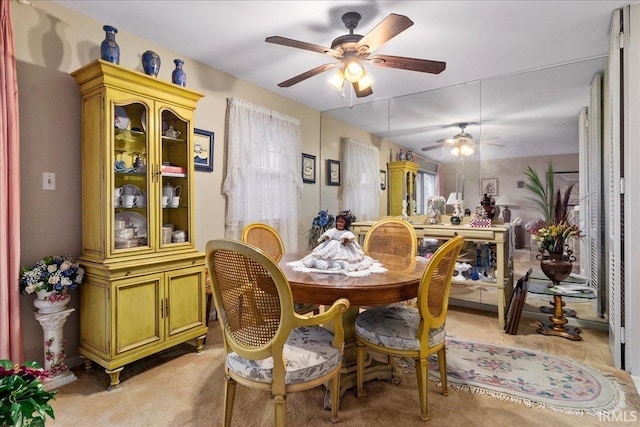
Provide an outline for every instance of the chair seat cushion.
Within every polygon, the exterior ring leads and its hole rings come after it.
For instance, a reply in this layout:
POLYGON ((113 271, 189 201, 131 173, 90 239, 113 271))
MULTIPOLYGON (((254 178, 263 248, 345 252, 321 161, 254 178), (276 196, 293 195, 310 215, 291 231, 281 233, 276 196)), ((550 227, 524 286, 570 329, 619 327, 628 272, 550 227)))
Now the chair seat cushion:
MULTIPOLYGON (((373 344, 389 348, 401 350, 412 350, 419 351, 420 343, 416 336, 420 320, 419 310, 411 307, 393 306, 386 307, 374 307, 359 314, 356 319, 356 332, 359 337, 373 344)), ((444 326, 429 331, 429 347, 433 347, 443 342, 445 338, 445 330, 444 326)))
MULTIPOLYGON (((286 368, 285 381, 287 385, 309 381, 323 376, 340 365, 342 360, 341 352, 332 345, 334 337, 332 332, 322 327, 300 327, 292 330, 282 352, 286 361, 286 368)), ((271 357, 259 360, 248 360, 233 352, 228 354, 226 363, 229 370, 240 376, 253 381, 268 383, 272 382, 273 359, 271 357)))

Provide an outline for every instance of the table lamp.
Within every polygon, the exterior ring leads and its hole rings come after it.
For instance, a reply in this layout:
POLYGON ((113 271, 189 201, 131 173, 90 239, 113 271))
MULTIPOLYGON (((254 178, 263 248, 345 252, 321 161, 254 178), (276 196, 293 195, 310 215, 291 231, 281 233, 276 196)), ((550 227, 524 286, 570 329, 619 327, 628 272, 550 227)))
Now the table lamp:
POLYGON ((463 202, 461 199, 461 193, 452 192, 449 196, 447 200, 446 204, 454 206, 453 213, 451 217, 451 224, 460 224, 462 217, 463 213, 461 211, 461 205, 463 202))
POLYGON ((519 207, 517 203, 511 198, 507 195, 498 198, 495 203, 498 206, 502 207, 502 213, 503 219, 505 223, 509 223, 511 219, 511 211, 508 206, 519 207))

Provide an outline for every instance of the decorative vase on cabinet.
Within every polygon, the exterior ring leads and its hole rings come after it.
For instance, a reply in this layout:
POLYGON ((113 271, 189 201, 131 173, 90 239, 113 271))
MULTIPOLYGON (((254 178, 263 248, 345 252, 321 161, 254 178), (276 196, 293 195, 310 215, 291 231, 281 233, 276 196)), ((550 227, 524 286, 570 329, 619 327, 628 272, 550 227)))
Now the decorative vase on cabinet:
POLYGON ((148 50, 142 54, 142 63, 144 72, 148 75, 152 76, 157 77, 161 64, 161 59, 158 54, 152 51, 148 50))
POLYGON ((174 64, 175 62, 176 67, 172 73, 172 83, 182 86, 186 86, 186 74, 183 69, 184 60, 179 59, 174 59, 174 64))
POLYGON ((208 328, 207 323, 204 266, 204 254, 194 247, 193 117, 196 104, 202 94, 102 60, 97 60, 72 73, 80 88, 83 117, 82 201, 83 205, 82 226, 83 253, 79 260, 86 272, 79 305, 80 343, 78 350, 88 366, 94 362, 104 367, 110 378, 110 389, 119 387, 119 375, 126 364, 189 340, 196 339, 196 352, 201 352, 208 328), (170 209, 162 204, 162 189, 169 182, 182 188, 180 207, 170 209), (174 224, 175 228, 184 231, 185 238, 176 243, 162 238, 163 224, 174 224), (163 123, 169 124, 180 132, 176 139, 163 136, 163 123), (119 199, 129 196, 134 203, 119 203, 119 199), (143 168, 133 166, 143 158, 146 162, 143 168), (169 172, 165 164, 175 165, 169 172))
POLYGON ((115 34, 117 33, 117 29, 112 26, 106 25, 102 27, 105 32, 105 38, 101 44, 101 59, 111 62, 115 64, 119 64, 120 49, 115 39, 115 34))

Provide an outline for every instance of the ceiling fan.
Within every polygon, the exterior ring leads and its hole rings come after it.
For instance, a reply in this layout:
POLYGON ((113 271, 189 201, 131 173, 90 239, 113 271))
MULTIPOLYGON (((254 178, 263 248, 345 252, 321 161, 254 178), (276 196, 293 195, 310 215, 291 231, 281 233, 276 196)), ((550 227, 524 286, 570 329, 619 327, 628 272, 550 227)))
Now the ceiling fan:
POLYGON ((338 71, 328 82, 342 92, 345 79, 352 84, 357 97, 365 97, 373 93, 371 86, 373 81, 367 74, 361 62, 368 61, 376 66, 401 69, 434 74, 438 74, 446 68, 445 62, 386 55, 376 55, 370 56, 372 52, 403 31, 412 26, 414 22, 404 15, 390 14, 366 35, 353 34, 362 16, 356 12, 349 12, 342 15, 342 20, 350 33, 334 38, 331 48, 278 36, 267 37, 265 41, 271 43, 308 50, 330 56, 340 62, 324 64, 289 79, 278 84, 279 87, 289 87, 316 75, 334 68, 339 67, 338 71))
POLYGON ((454 125, 460 127, 460 132, 451 138, 446 138, 437 140, 435 145, 424 147, 420 150, 425 151, 441 148, 444 146, 451 148, 451 155, 465 157, 472 155, 475 151, 477 143, 481 143, 486 145, 490 145, 503 147, 504 145, 485 142, 485 141, 493 139, 498 139, 498 137, 489 138, 478 141, 470 134, 465 131, 467 126, 472 125, 477 125, 478 123, 461 122, 454 125))

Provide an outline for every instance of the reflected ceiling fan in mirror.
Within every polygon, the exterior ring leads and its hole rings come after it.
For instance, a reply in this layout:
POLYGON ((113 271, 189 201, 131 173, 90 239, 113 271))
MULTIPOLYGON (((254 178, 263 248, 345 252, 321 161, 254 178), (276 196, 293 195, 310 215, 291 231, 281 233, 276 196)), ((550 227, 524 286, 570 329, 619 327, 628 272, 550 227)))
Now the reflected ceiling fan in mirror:
POLYGON ((445 62, 386 55, 370 55, 377 49, 385 43, 411 26, 414 22, 404 15, 390 14, 366 35, 353 34, 362 16, 356 12, 347 12, 342 17, 342 21, 350 32, 334 39, 330 48, 278 36, 266 37, 266 42, 307 50, 330 56, 339 61, 334 63, 323 64, 278 84, 279 87, 289 87, 302 81, 326 71, 338 67, 337 72, 329 79, 329 83, 339 91, 343 90, 345 80, 351 83, 357 97, 365 97, 373 93, 372 88, 373 79, 369 76, 363 66, 363 62, 367 61, 376 66, 436 74, 440 73, 447 67, 445 62))
POLYGON ((477 125, 480 123, 472 122, 460 122, 453 125, 460 127, 460 132, 451 138, 445 138, 436 141, 436 145, 421 148, 422 151, 428 151, 445 147, 449 147, 451 154, 457 157, 468 157, 474 154, 476 150, 476 145, 479 143, 486 145, 490 145, 502 147, 504 145, 484 142, 488 140, 499 139, 496 137, 488 138, 478 141, 469 133, 465 131, 468 125, 477 125))

